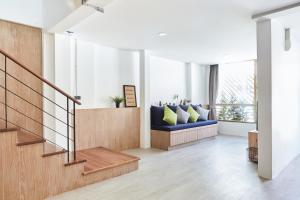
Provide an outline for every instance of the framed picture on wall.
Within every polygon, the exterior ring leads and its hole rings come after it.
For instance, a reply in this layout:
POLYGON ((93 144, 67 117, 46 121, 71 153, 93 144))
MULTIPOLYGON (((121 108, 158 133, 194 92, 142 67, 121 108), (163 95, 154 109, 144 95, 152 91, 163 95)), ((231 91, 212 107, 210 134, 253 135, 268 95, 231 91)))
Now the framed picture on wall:
POLYGON ((136 94, 136 89, 134 85, 123 85, 124 98, 125 102, 125 107, 137 107, 136 94))

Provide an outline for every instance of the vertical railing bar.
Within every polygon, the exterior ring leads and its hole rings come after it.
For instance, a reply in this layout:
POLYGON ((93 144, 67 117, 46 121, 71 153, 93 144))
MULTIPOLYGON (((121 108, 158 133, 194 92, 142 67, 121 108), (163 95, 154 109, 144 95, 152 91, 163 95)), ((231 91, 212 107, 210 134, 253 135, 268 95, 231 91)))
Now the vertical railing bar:
POLYGON ((5 58, 4 65, 5 75, 4 80, 5 78, 5 84, 4 82, 5 86, 4 86, 5 88, 5 125, 7 129, 8 127, 8 115, 7 111, 8 113, 7 104, 7 57, 5 54, 5 58))
POLYGON ((75 111, 76 113, 75 109, 75 105, 76 107, 75 102, 73 102, 73 139, 74 153, 74 160, 76 160, 76 130, 75 125, 76 127, 75 123, 76 119, 75 111))
POLYGON ((70 160, 70 156, 69 153, 70 155, 69 140, 69 99, 67 96, 67 146, 68 156, 67 154, 68 164, 70 160))

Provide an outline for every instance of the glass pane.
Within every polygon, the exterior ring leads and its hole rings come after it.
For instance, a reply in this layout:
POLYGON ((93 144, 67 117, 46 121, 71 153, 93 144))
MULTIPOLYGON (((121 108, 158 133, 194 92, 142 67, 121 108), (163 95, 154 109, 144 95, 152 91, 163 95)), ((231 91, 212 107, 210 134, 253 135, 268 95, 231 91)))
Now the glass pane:
POLYGON ((217 105, 216 108, 218 121, 219 120, 233 121, 248 122, 253 122, 253 124, 256 120, 256 106, 254 105, 217 105))
POLYGON ((227 64, 220 65, 219 70, 219 88, 217 102, 217 115, 219 120, 225 120, 247 122, 254 122, 256 121, 255 82, 255 61, 246 61, 248 62, 243 62, 227 64))
POLYGON ((217 101, 217 104, 255 104, 254 89, 255 65, 254 61, 249 61, 247 62, 243 62, 230 64, 226 64, 220 65, 219 70, 219 89, 217 101))

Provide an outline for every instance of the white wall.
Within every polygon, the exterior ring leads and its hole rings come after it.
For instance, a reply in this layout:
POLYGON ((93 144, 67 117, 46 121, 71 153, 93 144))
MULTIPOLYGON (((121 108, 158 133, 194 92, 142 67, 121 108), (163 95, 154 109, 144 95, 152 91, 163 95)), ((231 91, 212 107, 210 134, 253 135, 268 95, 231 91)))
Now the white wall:
POLYGON ((258 172, 259 176, 270 179, 272 178, 272 114, 272 76, 271 71, 272 67, 272 63, 271 36, 272 36, 271 29, 271 20, 266 20, 257 22, 257 53, 258 57, 257 62, 257 82, 258 92, 257 90, 258 98, 258 130, 262 133, 258 135, 258 172))
MULTIPOLYGON (((54 72, 55 64, 55 58, 54 35, 50 34, 43 33, 43 77, 52 83, 56 82, 55 81, 55 70, 54 72)), ((55 142, 56 138, 56 133, 49 129, 49 128, 55 129, 55 119, 48 114, 55 116, 55 107, 53 103, 52 103, 48 100, 44 98, 43 101, 43 109, 48 113, 43 113, 43 121, 45 125, 50 128, 44 127, 44 137, 52 142, 55 142)), ((55 93, 53 89, 46 84, 43 84, 43 95, 52 101, 55 100, 55 93)))
POLYGON ((191 97, 192 103, 198 104, 199 103, 203 105, 205 105, 209 104, 209 66, 196 64, 192 63, 191 68, 191 93, 192 96, 191 97))
MULTIPOLYGON (((139 52, 135 51, 125 50, 102 46, 92 43, 79 40, 77 42, 77 80, 77 84, 78 88, 77 95, 81 96, 82 107, 81 105, 80 108, 87 108, 110 107, 114 106, 110 98, 112 96, 123 96, 123 84, 136 85, 137 99, 139 105, 139 52)), ((68 36, 56 34, 55 48, 56 58, 55 68, 56 70, 55 83, 70 94, 75 95, 75 62, 74 53, 75 39, 69 39, 68 36)))
POLYGON ((21 0, 0 0, 0 19, 2 19, 19 23, 33 26, 38 27, 42 27, 43 25, 42 5, 43 1, 41 0, 25 0, 27 1, 21 0))
POLYGON ((292 38, 292 48, 288 52, 284 50, 284 26, 275 20, 272 20, 272 142, 272 155, 273 177, 275 177, 297 156, 300 152, 300 97, 300 42, 294 38, 292 38))
POLYGON ((179 61, 168 59, 152 55, 150 55, 150 87, 151 95, 150 100, 151 104, 157 105, 161 99, 162 103, 169 102, 174 102, 173 97, 175 94, 179 94, 179 99, 177 103, 182 99, 188 99, 192 100, 192 103, 208 104, 208 89, 209 71, 209 67, 205 65, 201 65, 193 63, 186 63, 179 61))
POLYGON ((140 146, 143 148, 150 148, 151 146, 151 136, 150 131, 151 133, 150 122, 150 105, 151 107, 150 98, 150 77, 151 79, 150 72, 150 57, 151 59, 150 52, 149 52, 145 50, 142 50, 138 53, 140 53, 140 95, 141 99, 140 114, 140 146))
POLYGON ((183 62, 168 59, 160 57, 150 55, 150 100, 151 104, 157 105, 159 101, 166 102, 174 102, 173 97, 176 93, 179 95, 179 100, 187 98, 187 68, 185 63, 183 62))
MULTIPOLYGON (((55 85, 57 86, 67 93, 73 96, 73 79, 72 81, 74 66, 74 58, 72 48, 74 46, 72 40, 66 36, 56 34, 55 37, 55 70, 54 68, 55 74, 55 85)), ((66 108, 67 102, 66 97, 59 93, 60 92, 55 92, 55 99, 57 104, 62 106, 66 108)), ((66 111, 56 106, 55 111, 56 117, 65 122, 66 124, 66 111)), ((60 121, 56 119, 56 130, 66 136, 67 130, 66 125, 60 121)), ((66 148, 67 144, 66 138, 62 136, 57 134, 56 137, 56 142, 58 145, 66 148)))
POLYGON ((256 124, 250 123, 245 123, 229 122, 219 121, 219 128, 218 130, 219 134, 228 135, 244 137, 247 137, 249 131, 256 130, 256 124))
POLYGON ((111 107, 115 105, 111 101, 110 97, 115 96, 123 96, 123 85, 136 85, 137 101, 139 105, 139 53, 136 51, 123 50, 114 48, 97 45, 82 41, 78 41, 78 95, 82 96, 82 104, 81 108, 106 107, 111 107))
MULTIPOLYGON (((77 44, 77 70, 78 68, 77 74, 78 72, 77 79, 77 84, 78 88, 77 95, 81 96, 81 101, 83 105, 83 107, 93 107, 95 106, 96 90, 95 91, 96 85, 96 78, 98 77, 98 73, 96 73, 96 71, 98 72, 95 66, 96 58, 95 47, 93 44, 84 42, 82 41, 78 41, 77 44)), ((75 84, 75 79, 73 83, 75 84)), ((101 92, 99 90, 97 93, 101 92)), ((74 71, 73 74, 75 73, 74 71)))
MULTIPOLYGON (((123 85, 128 84, 136 85, 137 99, 138 106, 139 104, 140 85, 139 74, 139 52, 135 51, 124 50, 102 46, 92 43, 78 40, 77 45, 77 69, 78 67, 77 82, 78 88, 77 95, 81 96, 81 106, 77 106, 77 108, 88 108, 113 107, 114 105, 109 97, 118 95, 123 97, 123 85)), ((69 94, 73 96, 75 95, 75 40, 65 35, 55 34, 55 84, 69 94)), ((66 112, 56 106, 55 111, 57 117, 63 120, 66 119, 66 112)), ((55 96, 56 100, 59 105, 66 105, 66 98, 56 92, 55 96)), ((58 121, 56 124, 56 129, 62 133, 66 133, 66 126, 62 123, 58 121)), ((60 146, 66 147, 66 140, 61 136, 57 135, 56 140, 60 146)))
POLYGON ((260 133, 258 140, 259 155, 258 170, 260 176, 271 179, 279 175, 282 170, 300 153, 300 128, 299 124, 300 118, 300 108, 299 104, 300 100, 300 43, 294 38, 291 39, 292 43, 292 47, 290 51, 284 51, 284 26, 275 20, 258 21, 258 89, 259 111, 258 116, 260 133))

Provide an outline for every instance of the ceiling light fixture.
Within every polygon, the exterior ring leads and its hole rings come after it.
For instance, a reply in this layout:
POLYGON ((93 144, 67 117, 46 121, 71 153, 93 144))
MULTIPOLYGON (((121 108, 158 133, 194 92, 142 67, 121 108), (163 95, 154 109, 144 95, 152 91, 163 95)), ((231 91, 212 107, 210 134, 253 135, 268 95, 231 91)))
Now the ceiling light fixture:
POLYGON ((160 37, 168 36, 167 35, 167 33, 163 32, 159 32, 157 35, 160 37))
POLYGON ((74 32, 69 30, 65 32, 70 36, 71 36, 75 33, 74 32))
POLYGON ((98 6, 93 5, 91 4, 85 3, 84 5, 92 8, 99 12, 104 13, 104 9, 98 6))
POLYGON ((102 8, 98 6, 97 6, 87 3, 87 0, 82 0, 82 5, 84 5, 88 7, 90 7, 94 9, 99 12, 104 13, 104 8, 102 8))

